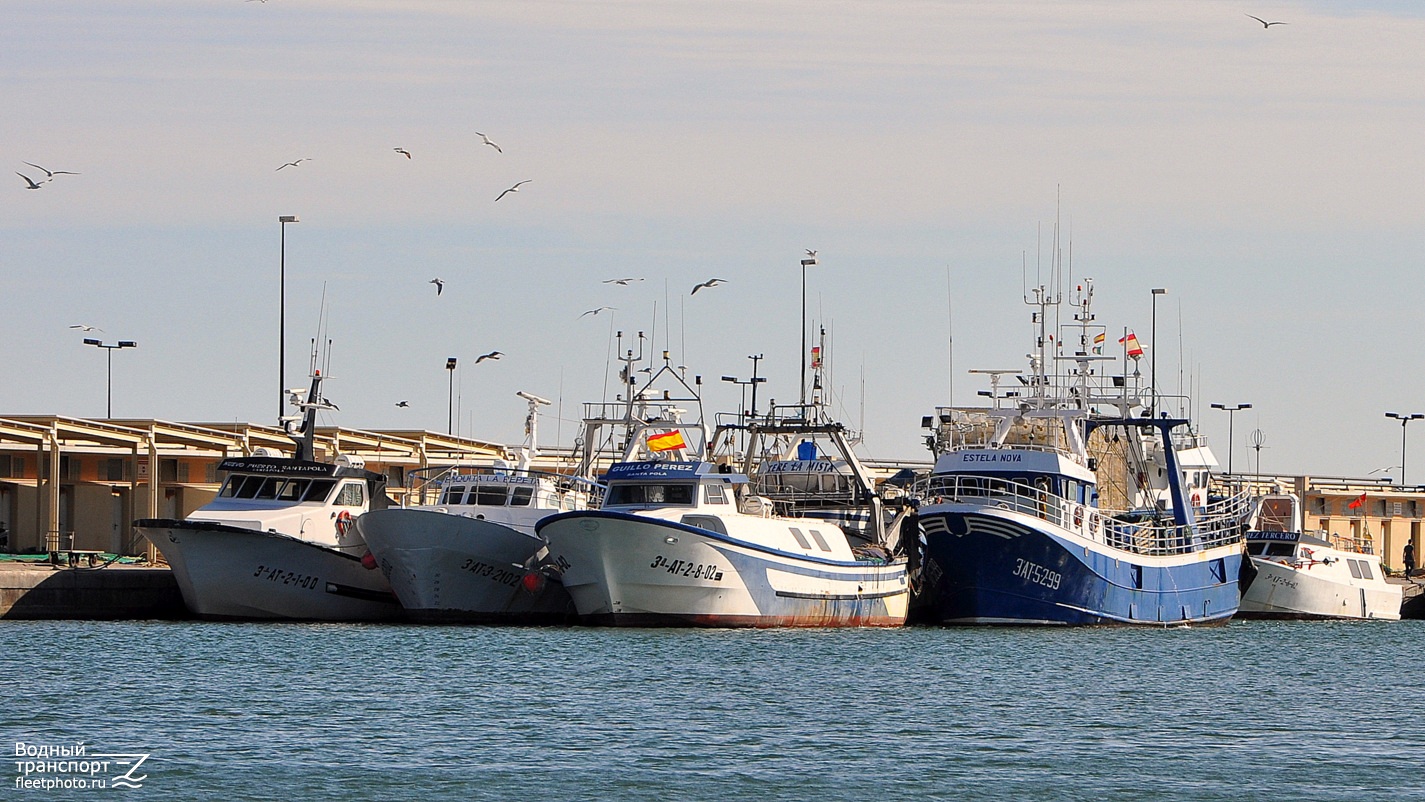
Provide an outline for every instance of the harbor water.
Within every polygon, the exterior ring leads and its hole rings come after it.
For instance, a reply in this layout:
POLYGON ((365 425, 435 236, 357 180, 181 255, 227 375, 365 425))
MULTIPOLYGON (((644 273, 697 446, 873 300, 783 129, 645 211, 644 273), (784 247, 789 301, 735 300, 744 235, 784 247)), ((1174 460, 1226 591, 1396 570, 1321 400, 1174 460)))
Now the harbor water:
MULTIPOLYGON (((1388 800, 1425 798, 1425 713, 1420 672, 1425 624, 1243 622, 1203 629, 640 630, 158 622, 5 622, 0 662, 0 729, 12 758, 0 789, 2 799, 501 799, 1388 800), (36 754, 144 755, 136 787, 77 787, 74 757, 55 757, 35 771, 36 754)), ((117 763, 95 780, 124 773, 117 763)))

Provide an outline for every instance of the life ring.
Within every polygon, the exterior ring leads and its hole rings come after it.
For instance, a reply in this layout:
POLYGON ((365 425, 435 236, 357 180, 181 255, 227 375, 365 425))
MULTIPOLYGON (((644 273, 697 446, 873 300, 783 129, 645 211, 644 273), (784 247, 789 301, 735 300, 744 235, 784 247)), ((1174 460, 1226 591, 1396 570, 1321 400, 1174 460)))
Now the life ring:
POLYGON ((1073 524, 1076 529, 1082 526, 1083 520, 1084 509, 1082 505, 1075 504, 1073 508, 1073 524))
POLYGON ((343 511, 336 516, 335 526, 336 530, 339 535, 346 535, 350 530, 353 525, 353 517, 349 511, 343 511))

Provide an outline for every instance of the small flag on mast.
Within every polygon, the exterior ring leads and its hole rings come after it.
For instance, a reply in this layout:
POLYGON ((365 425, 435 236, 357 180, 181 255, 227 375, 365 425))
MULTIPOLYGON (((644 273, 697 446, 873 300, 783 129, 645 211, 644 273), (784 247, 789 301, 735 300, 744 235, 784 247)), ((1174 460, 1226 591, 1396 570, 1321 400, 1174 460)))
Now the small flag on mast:
POLYGON ((811 367, 818 370, 821 366, 821 346, 813 346, 811 350, 811 367))
POLYGON ((1352 501, 1348 505, 1348 509, 1358 509, 1363 506, 1367 499, 1367 495, 1364 491, 1360 496, 1352 501))
POLYGON ((1129 331, 1125 336, 1118 341, 1121 344, 1125 345, 1127 350, 1126 352, 1129 357, 1137 358, 1143 355, 1144 351, 1133 332, 1129 331))
POLYGON ((1093 344, 1093 354, 1103 354, 1103 346, 1106 339, 1106 333, 1099 333, 1094 337, 1093 344))

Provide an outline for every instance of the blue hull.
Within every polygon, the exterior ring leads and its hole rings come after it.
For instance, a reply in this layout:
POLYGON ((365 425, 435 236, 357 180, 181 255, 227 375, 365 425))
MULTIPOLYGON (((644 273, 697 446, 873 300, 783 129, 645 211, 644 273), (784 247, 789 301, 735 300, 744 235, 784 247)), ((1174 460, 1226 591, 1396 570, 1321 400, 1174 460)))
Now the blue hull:
POLYGON ((923 604, 928 604, 933 622, 951 624, 1145 625, 1152 626, 1225 624, 1237 610, 1241 596, 1238 579, 1245 557, 1240 545, 1219 546, 1206 552, 1168 557, 1148 556, 1075 541, 1023 517, 927 509, 920 514, 925 540, 923 604))

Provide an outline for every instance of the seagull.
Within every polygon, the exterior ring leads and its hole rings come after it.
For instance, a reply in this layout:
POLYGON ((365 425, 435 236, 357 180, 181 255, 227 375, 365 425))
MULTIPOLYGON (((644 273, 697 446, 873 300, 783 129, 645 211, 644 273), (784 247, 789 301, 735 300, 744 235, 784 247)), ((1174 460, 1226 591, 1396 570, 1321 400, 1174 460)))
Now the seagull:
POLYGON ((277 172, 289 166, 298 166, 301 162, 305 161, 310 160, 310 157, 304 157, 284 164, 277 168, 277 172))
POLYGON ((41 170, 46 174, 46 180, 52 180, 57 175, 79 175, 79 173, 67 171, 52 171, 37 164, 26 162, 23 163, 41 170))
POLYGON ((41 188, 41 184, 36 182, 27 176, 24 175, 17 172, 16 174, 24 179, 29 184, 25 189, 36 190, 41 188))
POLYGON ((503 191, 495 200, 497 202, 507 194, 517 192, 519 187, 520 186, 525 183, 529 183, 532 179, 518 182, 511 187, 503 191))
POLYGON ((502 352, 497 351, 493 351, 486 354, 481 355, 476 358, 475 364, 478 364, 486 359, 497 360, 503 355, 502 352))
POLYGON ((617 309, 609 306, 603 306, 601 307, 583 312, 579 317, 581 318, 590 315, 596 315, 600 312, 606 310, 617 311, 617 309))
POLYGON ((806 252, 807 256, 811 258, 815 258, 817 254, 816 250, 807 249, 806 252))
POLYGON ((441 278, 437 277, 432 279, 428 283, 436 284, 437 290, 438 297, 443 291, 444 282, 441 278))
POLYGON ((1245 15, 1263 24, 1264 28, 1268 28, 1273 25, 1285 24, 1289 24, 1288 22, 1276 21, 1269 22, 1253 15, 1247 14, 1245 15))
POLYGON ((409 407, 409 403, 405 399, 400 401, 396 402, 395 407, 405 408, 409 407))
POLYGON ((600 283, 611 284, 617 284, 622 286, 626 286, 632 282, 635 282, 645 280, 642 278, 618 278, 616 279, 605 280, 600 283))
POLYGON ((99 331, 101 332, 104 330, 93 326, 82 324, 75 324, 68 327, 72 329, 78 329, 83 332, 99 331))
POLYGON ((718 278, 712 278, 704 282, 694 286, 690 294, 695 294, 699 289, 706 288, 711 288, 716 286, 721 283, 725 283, 725 280, 718 278))
POLYGON ((411 159, 411 154, 403 148, 397 147, 393 150, 398 153, 405 156, 406 158, 411 159))
POLYGON ((492 141, 484 134, 479 132, 474 132, 482 138, 483 143, 494 148, 502 154, 502 150, 499 145, 492 141))

